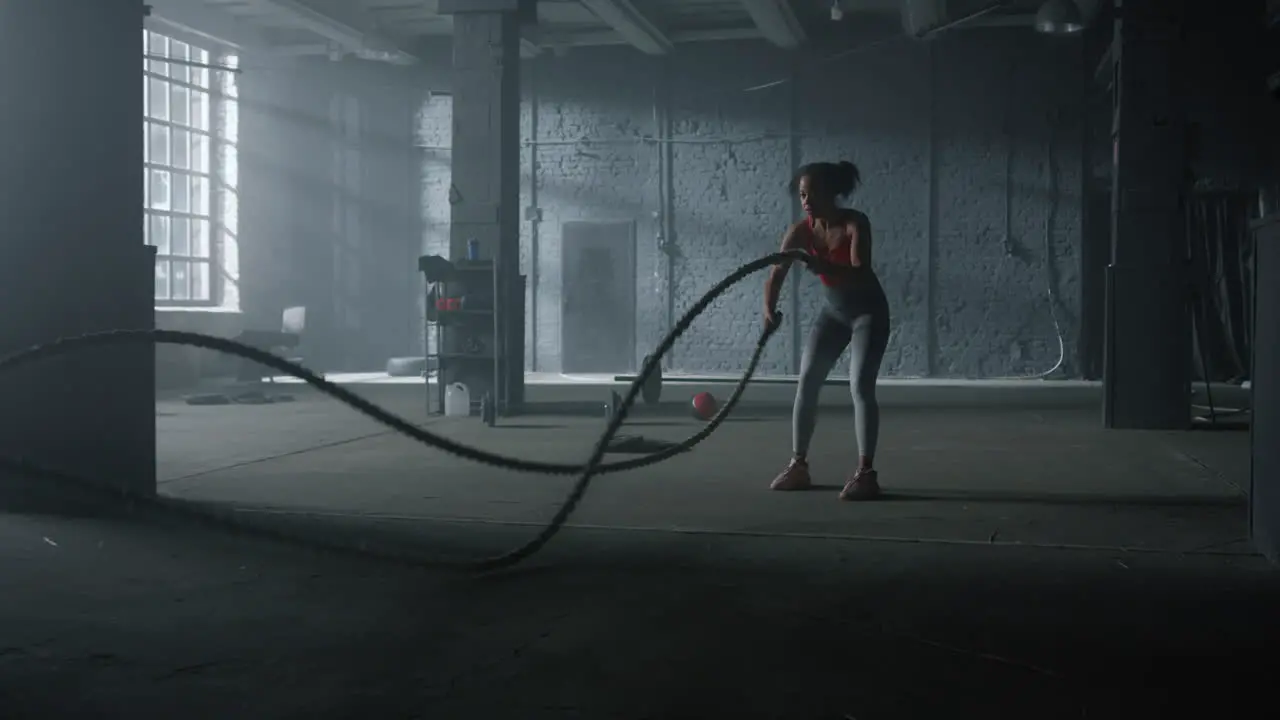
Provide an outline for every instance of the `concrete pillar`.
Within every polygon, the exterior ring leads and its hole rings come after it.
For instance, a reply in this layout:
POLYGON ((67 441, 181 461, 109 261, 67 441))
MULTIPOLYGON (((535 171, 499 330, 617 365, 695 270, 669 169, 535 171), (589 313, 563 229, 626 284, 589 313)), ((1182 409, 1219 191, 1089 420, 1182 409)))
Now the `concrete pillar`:
POLYGON ((524 0, 449 1, 441 1, 441 12, 454 14, 453 56, 452 204, 450 251, 453 258, 465 257, 467 239, 479 240, 482 257, 494 259, 518 273, 520 102, 520 9, 524 0))
POLYGON ((1250 516, 1251 534, 1256 547, 1273 562, 1280 563, 1280 211, 1255 222, 1254 330, 1252 368, 1252 392, 1250 516))
MULTIPOLYGON (((496 297, 497 333, 503 347, 497 348, 498 369, 490 379, 471 372, 465 380, 475 395, 492 390, 501 402, 510 396, 501 387, 523 377, 524 286, 519 271, 520 175, 520 27, 533 18, 535 3, 529 0, 440 0, 440 12, 454 17, 452 70, 453 113, 450 254, 452 258, 465 258, 468 240, 477 240, 482 258, 495 260, 498 278, 496 297)), ((442 381, 451 382, 458 376, 446 368, 442 381)))
POLYGON ((1107 280, 1107 329, 1104 382, 1106 427, 1141 429, 1186 429, 1190 423, 1191 338, 1186 237, 1182 200, 1186 185, 1186 101, 1180 81, 1184 61, 1181 17, 1186 0, 1120 0, 1113 47, 1116 98, 1113 131, 1112 257, 1107 280))
MULTIPOLYGON (((0 117, 0 325, 0 352, 6 353, 66 336, 111 329, 154 327, 154 253, 143 241, 143 158, 142 33, 144 6, 140 0, 44 0, 0 3, 0 71, 6 99, 0 117)), ((99 479, 114 487, 149 493, 155 489, 154 350, 149 344, 80 351, 0 376, 0 455, 21 457, 51 469, 99 479)))

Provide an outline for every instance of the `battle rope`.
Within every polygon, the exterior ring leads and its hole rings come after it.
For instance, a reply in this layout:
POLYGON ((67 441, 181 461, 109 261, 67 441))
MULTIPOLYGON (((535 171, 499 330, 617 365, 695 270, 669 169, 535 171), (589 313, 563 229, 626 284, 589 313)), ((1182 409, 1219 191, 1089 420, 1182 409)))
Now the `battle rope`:
MULTIPOLYGON (((703 429, 681 443, 652 454, 620 462, 604 463, 604 456, 648 380, 666 354, 713 301, 743 279, 763 269, 785 262, 797 261, 814 268, 814 258, 801 250, 775 253, 743 265, 711 288, 681 318, 647 359, 611 418, 584 465, 535 462, 491 453, 433 434, 307 369, 268 352, 227 339, 190 332, 151 329, 107 331, 60 339, 0 358, 0 373, 87 347, 132 343, 170 344, 197 347, 245 358, 296 378, 378 422, 425 445, 472 461, 524 472, 559 475, 581 474, 553 517, 534 538, 508 553, 477 561, 429 563, 475 572, 487 572, 512 567, 540 551, 563 527, 584 496, 593 478, 599 474, 632 470, 659 463, 693 447, 711 435, 733 411, 754 374, 769 339, 777 329, 777 324, 765 327, 758 340, 746 370, 723 407, 703 429)), ((0 466, 26 473, 73 480, 66 475, 37 468, 22 460, 0 457, 0 466)), ((148 500, 153 498, 133 494, 129 499, 148 500)))

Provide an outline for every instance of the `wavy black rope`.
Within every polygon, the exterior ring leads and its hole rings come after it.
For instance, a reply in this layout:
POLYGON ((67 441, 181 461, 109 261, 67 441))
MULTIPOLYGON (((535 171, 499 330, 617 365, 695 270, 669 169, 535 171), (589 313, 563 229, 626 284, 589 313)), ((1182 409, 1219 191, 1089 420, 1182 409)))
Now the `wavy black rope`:
MULTIPOLYGON (((785 262, 799 261, 813 267, 814 259, 800 250, 775 253, 743 265, 714 286, 689 308, 645 362, 583 465, 535 462, 488 452, 431 433, 307 369, 268 352, 232 340, 190 332, 149 329, 107 331, 60 339, 0 358, 0 373, 87 347, 141 342, 193 346, 245 358, 300 380, 382 424, 425 445, 473 461, 523 472, 558 475, 581 474, 551 520, 534 538, 508 553, 476 561, 429 563, 464 570, 486 572, 511 567, 536 554, 559 532, 578 506, 595 475, 632 470, 656 464, 693 447, 710 436, 733 411, 755 373, 764 350, 778 325, 767 326, 762 332, 747 367, 727 402, 704 428, 681 443, 652 454, 614 463, 604 463, 604 456, 645 384, 668 352, 712 302, 741 280, 763 269, 785 262)), ((62 473, 44 470, 20 459, 0 458, 0 466, 28 474, 68 480, 75 479, 62 473)), ((133 499, 146 500, 151 498, 135 495, 133 499)))

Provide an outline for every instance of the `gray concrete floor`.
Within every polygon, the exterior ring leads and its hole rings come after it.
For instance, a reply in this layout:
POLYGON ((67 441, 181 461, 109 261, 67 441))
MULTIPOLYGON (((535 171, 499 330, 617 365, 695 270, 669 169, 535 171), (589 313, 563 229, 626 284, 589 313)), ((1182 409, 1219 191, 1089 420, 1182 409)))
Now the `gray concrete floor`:
MULTIPOLYGON (((864 505, 838 503, 835 490, 853 461, 843 412, 823 418, 812 463, 826 487, 808 493, 774 494, 763 489, 787 456, 786 419, 749 409, 699 449, 654 469, 600 478, 572 525, 527 566, 498 576, 471 580, 378 560, 327 553, 145 514, 0 515, 0 717, 378 718, 700 718, 715 714, 755 718, 1099 717, 1154 718, 1250 701, 1242 692, 1256 686, 1255 656, 1279 638, 1280 581, 1244 541, 1247 434, 1102 432, 1096 410, 888 409, 880 459, 887 500, 864 505)), ((392 436, 344 408, 304 393, 287 406, 159 407, 162 493, 234 505, 263 522, 292 524, 429 556, 476 557, 516 546, 552 513, 571 480, 522 475, 468 464, 392 436)), ((583 459, 599 420, 538 416, 489 430, 473 420, 430 422, 431 429, 498 453, 569 462, 583 459)), ((676 440, 697 428, 690 420, 651 416, 627 431, 676 440)), ((402 394, 378 398, 424 424, 417 400, 402 394)))
MULTIPOLYGON (((780 495, 763 491, 789 457, 789 421, 783 414, 746 409, 695 450, 651 469, 601 477, 570 523, 574 526, 644 532, 692 532, 1080 546, 1175 551, 1206 549, 1246 552, 1245 501, 1239 489, 1247 485, 1247 433, 1170 433, 1106 432, 1093 409, 1030 410, 1022 408, 959 409, 886 408, 878 463, 888 498, 870 507, 835 502, 836 493, 856 459, 847 412, 834 409, 821 420, 810 461, 820 487, 809 493, 780 495)), ((574 478, 536 476, 474 464, 415 444, 321 398, 300 394, 298 402, 275 406, 182 407, 161 420, 161 492, 182 499, 238 504, 247 511, 338 515, 384 529, 442 527, 450 544, 486 543, 496 525, 538 525, 551 518, 574 478)), ((464 444, 515 457, 570 463, 583 461, 603 426, 602 419, 564 416, 514 418, 490 429, 477 420, 432 419, 429 429, 464 444)), ((700 424, 689 417, 637 417, 623 432, 675 442, 696 432, 700 424)), ((407 396, 385 394, 378 399, 420 423, 429 421, 407 396)))

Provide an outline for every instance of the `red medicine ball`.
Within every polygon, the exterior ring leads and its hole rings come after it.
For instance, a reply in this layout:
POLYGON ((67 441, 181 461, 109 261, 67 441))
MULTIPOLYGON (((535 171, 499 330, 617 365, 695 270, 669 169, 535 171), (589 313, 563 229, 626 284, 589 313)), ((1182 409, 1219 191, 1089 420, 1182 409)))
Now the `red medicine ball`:
POLYGON ((711 420, 715 415, 717 411, 717 401, 710 393, 704 391, 694 395, 692 399, 692 413, 695 418, 705 421, 711 420))

